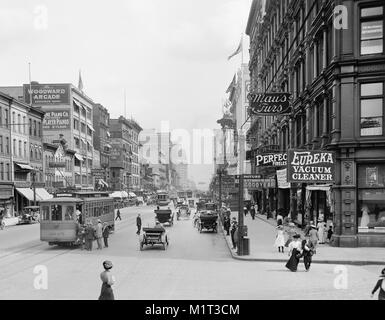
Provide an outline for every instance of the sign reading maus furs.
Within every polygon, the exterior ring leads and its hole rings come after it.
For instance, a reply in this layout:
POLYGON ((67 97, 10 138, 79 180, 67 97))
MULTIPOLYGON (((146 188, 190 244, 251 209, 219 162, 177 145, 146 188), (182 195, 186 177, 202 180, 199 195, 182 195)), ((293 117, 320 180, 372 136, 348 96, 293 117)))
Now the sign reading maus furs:
POLYGON ((70 98, 70 86, 67 84, 31 84, 33 85, 24 84, 24 98, 26 103, 30 104, 32 99, 32 105, 40 105, 65 104, 69 104, 70 98))
POLYGON ((70 115, 69 110, 65 110, 60 109, 56 110, 46 111, 44 118, 43 125, 43 130, 57 130, 70 129, 70 115))
POLYGON ((249 93, 248 98, 250 105, 249 112, 252 114, 265 116, 272 115, 274 116, 288 114, 291 112, 291 93, 249 93))
POLYGON ((335 180, 335 170, 336 160, 334 152, 326 151, 304 150, 288 150, 287 163, 287 178, 288 182, 295 183, 333 183, 335 180))

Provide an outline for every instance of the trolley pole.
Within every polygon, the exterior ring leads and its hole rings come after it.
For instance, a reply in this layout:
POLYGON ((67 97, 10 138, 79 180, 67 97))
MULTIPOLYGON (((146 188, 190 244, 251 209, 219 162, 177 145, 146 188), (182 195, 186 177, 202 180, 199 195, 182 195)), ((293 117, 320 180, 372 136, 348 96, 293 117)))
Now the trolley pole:
POLYGON ((239 256, 245 255, 244 240, 244 232, 245 228, 244 223, 244 170, 245 150, 244 145, 245 141, 242 127, 239 131, 239 196, 238 219, 238 239, 237 248, 238 248, 237 252, 239 256))

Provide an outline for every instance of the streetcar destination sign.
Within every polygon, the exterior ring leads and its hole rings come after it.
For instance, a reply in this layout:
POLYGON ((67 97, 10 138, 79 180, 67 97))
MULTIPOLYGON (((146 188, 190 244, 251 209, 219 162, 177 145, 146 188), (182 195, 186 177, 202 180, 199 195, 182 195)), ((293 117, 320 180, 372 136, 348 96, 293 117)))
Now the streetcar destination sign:
POLYGON ((330 151, 300 150, 288 150, 287 165, 287 176, 288 182, 294 183, 298 182, 325 183, 331 183, 335 181, 335 168, 336 162, 335 153, 330 151))
POLYGON ((291 93, 248 93, 248 99, 250 103, 250 111, 252 114, 268 116, 266 115, 279 115, 290 114, 291 110, 290 103, 291 97, 291 93))

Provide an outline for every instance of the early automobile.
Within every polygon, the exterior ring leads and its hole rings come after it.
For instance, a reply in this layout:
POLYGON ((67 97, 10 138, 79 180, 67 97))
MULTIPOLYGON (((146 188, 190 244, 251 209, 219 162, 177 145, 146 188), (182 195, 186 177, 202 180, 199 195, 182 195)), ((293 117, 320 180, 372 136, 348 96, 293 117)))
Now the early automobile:
POLYGON ((180 220, 180 218, 190 218, 191 211, 188 205, 182 205, 178 208, 177 213, 177 220, 180 220))
POLYGON ((24 207, 22 214, 18 217, 19 219, 18 224, 29 224, 36 223, 40 222, 40 207, 38 206, 26 206, 28 207, 24 207))
POLYGON ((154 210, 155 214, 155 221, 157 222, 161 222, 159 223, 164 224, 166 223, 172 226, 173 225, 174 215, 171 209, 167 208, 169 209, 162 209, 154 210))
POLYGON ((152 228, 146 227, 145 226, 142 230, 143 232, 140 236, 139 242, 139 246, 141 251, 143 250, 145 245, 152 245, 150 246, 158 245, 162 245, 163 250, 167 250, 166 249, 169 244, 167 233, 163 227, 161 226, 156 226, 152 228))
POLYGON ((190 208, 194 208, 195 207, 195 203, 194 199, 189 199, 188 202, 190 208))
POLYGON ((198 228, 198 229, 201 234, 203 230, 210 230, 214 232, 217 232, 217 223, 218 215, 212 211, 204 210, 205 211, 200 211, 199 215, 198 228))

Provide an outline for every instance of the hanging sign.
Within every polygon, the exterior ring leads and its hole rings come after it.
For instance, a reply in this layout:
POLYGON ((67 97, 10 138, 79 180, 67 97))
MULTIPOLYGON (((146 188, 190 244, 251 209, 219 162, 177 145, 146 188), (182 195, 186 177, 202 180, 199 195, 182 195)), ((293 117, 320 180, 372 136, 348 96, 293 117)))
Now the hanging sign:
POLYGON ((291 105, 290 107, 291 93, 248 93, 248 99, 250 103, 250 107, 249 109, 251 114, 266 116, 270 115, 273 116, 289 114, 291 113, 291 105))
POLYGON ((276 171, 277 179, 278 188, 281 189, 290 189, 290 183, 287 182, 287 169, 281 169, 283 170, 278 170, 276 171))
POLYGON ((286 166, 287 164, 287 153, 274 153, 272 154, 256 155, 255 163, 257 167, 268 166, 286 166))
POLYGON ((288 150, 287 165, 287 178, 288 182, 293 183, 333 183, 335 180, 335 172, 336 160, 335 153, 330 151, 300 150, 288 150))

